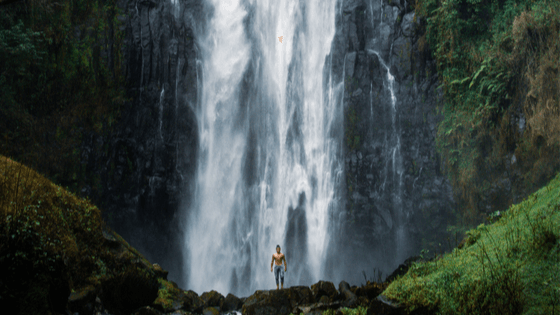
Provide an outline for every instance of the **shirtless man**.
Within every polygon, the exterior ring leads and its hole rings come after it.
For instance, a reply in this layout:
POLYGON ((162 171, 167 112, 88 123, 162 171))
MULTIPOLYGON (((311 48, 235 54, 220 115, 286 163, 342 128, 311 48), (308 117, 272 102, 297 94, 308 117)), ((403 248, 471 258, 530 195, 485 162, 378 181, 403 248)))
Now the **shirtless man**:
POLYGON ((274 271, 277 287, 277 291, 278 289, 279 276, 281 279, 281 287, 283 290, 284 275, 284 271, 288 271, 287 270, 287 262, 284 254, 280 252, 281 250, 280 246, 278 244, 276 247, 276 253, 272 255, 271 268, 271 273, 273 270, 273 265, 275 261, 274 271), (284 261, 284 270, 283 272, 282 269, 282 261, 284 261))

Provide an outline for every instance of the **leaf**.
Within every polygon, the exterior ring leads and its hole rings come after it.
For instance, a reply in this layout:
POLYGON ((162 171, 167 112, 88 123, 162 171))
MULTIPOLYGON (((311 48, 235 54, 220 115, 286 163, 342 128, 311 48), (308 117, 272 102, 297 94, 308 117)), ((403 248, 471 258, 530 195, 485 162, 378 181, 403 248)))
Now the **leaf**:
POLYGON ((483 65, 476 73, 473 78, 469 86, 470 89, 474 83, 476 79, 479 75, 486 67, 486 65, 483 65))
POLYGON ((469 78, 470 80, 470 77, 466 77, 460 80, 459 79, 455 80, 450 83, 451 85, 456 84, 461 84, 465 83, 469 78))

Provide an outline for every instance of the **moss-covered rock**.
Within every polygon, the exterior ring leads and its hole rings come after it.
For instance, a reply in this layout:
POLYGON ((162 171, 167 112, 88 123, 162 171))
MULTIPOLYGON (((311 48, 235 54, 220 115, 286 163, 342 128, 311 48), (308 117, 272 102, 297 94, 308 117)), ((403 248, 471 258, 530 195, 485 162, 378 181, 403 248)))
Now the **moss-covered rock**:
POLYGON ((214 290, 213 290, 209 292, 204 292, 200 297, 204 302, 204 307, 216 306, 220 307, 223 302, 224 298, 224 296, 218 292, 214 290))
POLYGON ((66 308, 87 313, 92 309, 96 297, 103 299, 103 305, 112 310, 114 314, 128 313, 142 306, 150 305, 157 297, 161 286, 157 277, 164 277, 166 272, 154 266, 136 250, 103 222, 99 209, 87 200, 81 199, 51 182, 34 170, 0 155, 0 268, 5 276, 0 284, 0 295, 4 297, 2 304, 20 314, 35 314, 53 312, 64 313, 66 308))
POLYGON ((94 310, 95 302, 99 290, 94 287, 90 285, 82 288, 71 293, 68 299, 68 308, 72 314, 76 312, 80 314, 89 315, 93 314, 94 310))
POLYGON ((314 299, 317 300, 321 299, 324 296, 331 300, 334 300, 338 293, 333 283, 328 281, 320 281, 315 284, 311 285, 311 290, 313 294, 314 299))
POLYGON ((221 310, 225 312, 235 310, 240 310, 242 307, 243 303, 241 299, 230 293, 226 296, 226 297, 222 303, 221 308, 221 310))

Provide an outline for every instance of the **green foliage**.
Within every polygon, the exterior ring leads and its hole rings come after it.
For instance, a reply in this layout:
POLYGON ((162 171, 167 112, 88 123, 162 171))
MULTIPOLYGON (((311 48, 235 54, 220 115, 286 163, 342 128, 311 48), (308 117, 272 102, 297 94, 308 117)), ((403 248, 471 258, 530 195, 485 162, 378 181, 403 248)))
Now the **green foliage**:
POLYGON ((3 138, 0 142, 0 153, 17 159, 35 167, 59 183, 77 190, 80 181, 86 178, 84 166, 80 163, 81 152, 77 150, 84 137, 93 134, 101 135, 106 133, 119 116, 120 108, 124 101, 124 78, 122 72, 122 42, 123 36, 116 18, 119 12, 115 2, 89 1, 84 0, 60 2, 49 0, 33 0, 11 4, 2 8, 0 15, 0 107, 0 132, 3 138))
MULTIPOLYGON (((504 156, 509 155, 522 140, 531 147, 528 152, 535 150, 538 136, 546 137, 548 147, 537 156, 514 154, 524 159, 522 174, 539 178, 528 181, 523 191, 531 192, 548 180, 560 166, 556 158, 560 150, 560 126, 560 98, 559 94, 560 78, 558 72, 560 56, 560 46, 557 42, 560 35, 560 2, 551 0, 416 0, 416 13, 425 18, 421 26, 425 32, 425 38, 435 58, 444 98, 441 110, 443 117, 438 129, 437 146, 444 159, 445 168, 455 189, 467 223, 480 222, 482 211, 479 206, 488 185, 504 172, 504 156), (517 104, 523 104, 530 133, 517 134, 516 125, 509 120, 518 109, 517 104), (537 101, 533 105, 527 95, 526 86, 535 91, 537 101), (551 167, 539 169, 535 167, 540 160, 551 167), (533 134, 530 144, 525 139, 533 134)), ((500 204, 493 207, 504 207, 508 205, 500 204)), ((420 41, 423 48, 423 37, 420 41)))
POLYGON ((477 228, 467 232, 467 241, 465 246, 430 262, 416 262, 409 270, 407 274, 391 283, 383 294, 404 304, 410 310, 423 307, 438 311, 438 314, 554 314, 560 312, 560 235, 557 228, 560 224, 560 172, 548 185, 532 195, 526 200, 509 208, 496 222, 490 225, 481 224, 477 228))
POLYGON ((45 314, 50 307, 49 292, 60 290, 65 288, 73 290, 89 286, 97 287, 104 286, 104 292, 111 292, 106 301, 111 300, 116 308, 129 309, 156 297, 160 285, 157 280, 151 264, 119 236, 106 227, 102 220, 100 210, 89 202, 80 198, 56 185, 33 170, 6 157, 0 156, 0 268, 5 276, 0 283, 0 295, 10 305, 19 305, 20 314, 45 314), (111 288, 123 288, 115 291, 131 292, 131 288, 143 287, 142 293, 124 302, 119 302, 120 298, 111 288), (105 236, 113 240, 111 248, 107 248, 105 236))
MULTIPOLYGON (((348 308, 344 307, 339 309, 342 314, 345 315, 366 315, 367 313, 367 307, 359 306, 356 308, 348 308)), ((322 312, 323 315, 333 315, 339 311, 337 310, 329 309, 322 312)), ((290 313, 290 315, 295 315, 292 313, 290 313)), ((304 313, 299 313, 302 314, 304 313)))

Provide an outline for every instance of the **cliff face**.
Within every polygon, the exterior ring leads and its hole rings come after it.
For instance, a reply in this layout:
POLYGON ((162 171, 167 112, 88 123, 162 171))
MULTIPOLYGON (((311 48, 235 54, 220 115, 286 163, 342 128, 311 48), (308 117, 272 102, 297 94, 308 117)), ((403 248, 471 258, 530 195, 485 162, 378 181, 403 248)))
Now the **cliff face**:
MULTIPOLYGON (((450 211, 454 206, 450 185, 441 173, 435 147, 435 133, 438 120, 436 98, 437 74, 428 49, 417 34, 413 11, 407 3, 360 0, 340 1, 341 11, 337 19, 337 30, 332 51, 332 67, 335 78, 344 76, 345 92, 346 186, 343 193, 346 204, 332 228, 331 253, 363 258, 355 263, 358 269, 369 271, 374 266, 387 273, 408 256, 427 243, 436 239, 446 227, 450 211)), ((197 146, 196 121, 193 110, 197 100, 197 85, 195 29, 204 24, 202 1, 181 1, 177 5, 164 1, 120 1, 119 6, 123 11, 121 30, 125 31, 124 59, 130 99, 114 132, 106 138, 89 137, 84 146, 90 171, 103 173, 102 180, 95 192, 89 187, 84 188, 84 193, 92 195, 105 211, 104 217, 115 230, 154 262, 160 262, 175 282, 182 282, 181 276, 182 257, 178 257, 184 241, 178 238, 181 227, 180 207, 187 207, 192 195, 197 146)), ((334 264, 327 263, 327 274, 358 281, 356 273, 343 275, 334 264)))
POLYGON ((196 163, 197 140, 195 119, 193 109, 197 101, 197 80, 196 61, 197 55, 193 31, 200 18, 201 1, 182 1, 175 5, 169 1, 156 1, 122 0, 118 4, 124 15, 117 17, 125 34, 123 52, 124 64, 129 100, 121 112, 121 118, 113 133, 105 138, 91 136, 84 141, 83 149, 89 172, 102 173, 101 182, 83 188, 82 192, 91 196, 104 211, 104 219, 133 246, 143 252, 150 261, 158 262, 174 276, 180 277, 182 264, 181 249, 183 242, 178 236, 182 220, 178 210, 189 203, 192 189, 191 185, 196 163))
MULTIPOLYGON (((435 144, 436 126, 441 117, 436 113, 438 94, 436 88, 438 84, 436 69, 428 48, 421 40, 416 28, 421 21, 414 18, 414 11, 406 1, 354 0, 344 1, 333 47, 333 60, 338 60, 338 65, 332 65, 344 78, 345 85, 344 102, 345 113, 346 175, 346 208, 342 210, 338 224, 338 231, 332 235, 336 256, 363 257, 352 265, 371 274, 372 267, 387 273, 407 257, 428 246, 443 235, 454 207, 451 185, 440 171, 440 163, 435 144)), ((334 275, 340 274, 332 256, 333 261, 327 269, 334 275)), ((343 274, 339 276, 346 279, 354 279, 357 275, 343 274)))

